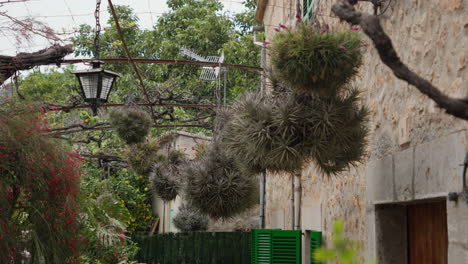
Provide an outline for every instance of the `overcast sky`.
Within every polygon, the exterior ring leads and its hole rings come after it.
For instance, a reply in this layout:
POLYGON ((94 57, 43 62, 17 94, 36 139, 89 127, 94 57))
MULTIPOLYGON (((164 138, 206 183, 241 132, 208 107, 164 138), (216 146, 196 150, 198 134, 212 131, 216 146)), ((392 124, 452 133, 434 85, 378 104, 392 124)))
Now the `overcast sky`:
MULTIPOLYGON (((45 23, 58 32, 62 31, 71 32, 81 24, 85 23, 95 26, 94 12, 96 5, 96 0, 30 0, 26 2, 11 3, 5 4, 0 8, 0 12, 5 12, 12 17, 21 18, 32 16, 36 19, 45 23)), ((166 0, 113 0, 114 5, 128 5, 132 7, 139 18, 141 28, 150 28, 161 14, 168 11, 166 0)), ((47 47, 51 45, 51 41, 41 37, 35 37, 31 43, 23 43, 19 46, 16 42, 13 33, 0 29, 0 55, 14 55, 19 52, 33 52, 47 47)), ((233 13, 237 13, 243 10, 242 0, 221 0, 224 6, 224 11, 233 13)), ((109 17, 106 10, 108 6, 107 0, 101 0, 101 25, 104 25, 109 17)), ((9 20, 0 17, 0 27, 9 20)), ((0 2, 5 2, 8 0, 0 0, 0 2)))

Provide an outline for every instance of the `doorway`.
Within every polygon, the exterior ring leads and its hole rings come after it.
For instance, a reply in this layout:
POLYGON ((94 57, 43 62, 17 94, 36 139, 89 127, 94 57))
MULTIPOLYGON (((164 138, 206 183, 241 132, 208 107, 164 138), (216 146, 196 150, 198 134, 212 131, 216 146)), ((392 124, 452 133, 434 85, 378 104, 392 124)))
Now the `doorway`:
POLYGON ((408 239, 408 250, 409 264, 447 264, 448 239, 447 228, 447 214, 446 201, 437 201, 439 202, 424 203, 408 205, 407 207, 408 239))
POLYGON ((440 200, 420 201, 408 204, 406 203, 378 205, 375 207, 376 219, 376 247, 377 259, 379 264, 447 264, 448 248, 447 219, 446 200, 440 200))

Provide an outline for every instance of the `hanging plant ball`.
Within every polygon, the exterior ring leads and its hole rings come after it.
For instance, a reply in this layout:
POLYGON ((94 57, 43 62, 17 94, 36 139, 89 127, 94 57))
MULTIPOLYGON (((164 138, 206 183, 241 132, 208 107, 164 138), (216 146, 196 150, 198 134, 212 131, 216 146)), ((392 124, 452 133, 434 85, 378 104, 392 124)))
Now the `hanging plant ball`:
POLYGON ((191 161, 183 172, 183 177, 187 179, 186 198, 190 203, 202 213, 207 215, 214 219, 225 218, 229 218, 250 208, 258 202, 258 191, 257 180, 252 175, 241 170, 235 164, 232 159, 228 158, 216 143, 212 143, 207 154, 203 156, 200 160, 191 161))
POLYGON ((303 144, 307 153, 315 162, 319 170, 328 175, 339 173, 360 162, 365 154, 366 140, 368 132, 367 126, 368 116, 368 109, 364 106, 359 105, 360 99, 358 89, 347 89, 343 94, 326 98, 303 94, 296 97, 297 103, 303 106, 303 111, 308 114, 304 120, 304 125, 309 136, 304 138, 303 144))
POLYGON ((175 138, 176 137, 172 131, 165 133, 159 136, 157 140, 158 140, 158 143, 162 146, 166 145, 172 142, 175 138))
POLYGON ((237 163, 255 173, 261 172, 267 169, 273 171, 287 171, 291 172, 296 171, 301 168, 304 159, 300 151, 296 149, 301 142, 302 136, 298 135, 304 131, 299 129, 300 123, 301 108, 294 104, 288 104, 283 107, 277 108, 278 103, 284 104, 280 99, 275 100, 267 96, 263 96, 259 94, 248 94, 236 102, 231 111, 231 120, 227 123, 222 136, 222 145, 229 157, 237 161, 237 163))
POLYGON ((256 94, 249 95, 239 100, 232 108, 232 117, 222 133, 222 146, 228 156, 239 164, 254 172, 260 172, 264 170, 292 172, 300 171, 306 161, 314 160, 321 171, 328 175, 338 173, 359 162, 364 154, 367 132, 366 123, 368 115, 367 109, 359 104, 359 92, 354 89, 344 88, 341 94, 334 96, 325 97, 307 93, 300 94, 294 93, 288 93, 283 96, 274 99, 256 94))
POLYGON ((171 151, 168 158, 167 156, 164 160, 160 156, 158 162, 154 166, 153 171, 150 176, 150 183, 153 190, 165 201, 169 201, 174 200, 179 193, 182 185, 180 173, 180 169, 181 165, 185 162, 184 154, 180 152, 176 151, 171 151))
POLYGON ((297 91, 303 91, 314 92, 323 95, 328 95, 335 94, 342 86, 350 81, 352 77, 356 75, 362 62, 361 46, 362 42, 358 32, 351 30, 336 32, 321 32, 312 26, 305 24, 301 24, 292 29, 284 29, 274 36, 270 50, 271 62, 275 74, 282 80, 287 83, 297 91))
POLYGON ((227 124, 231 121, 232 117, 232 111, 230 108, 226 107, 218 107, 216 110, 216 117, 214 121, 214 126, 213 130, 214 130, 213 136, 214 140, 217 140, 222 134, 226 125, 227 124))
POLYGON ((149 114, 137 108, 131 108, 122 110, 112 111, 109 116, 111 124, 115 129, 120 138, 128 144, 134 144, 143 142, 145 138, 148 134, 151 126, 151 119, 149 114))
POLYGON ((193 207, 185 206, 187 205, 182 205, 179 209, 179 211, 173 219, 173 223, 175 227, 179 230, 183 232, 187 232, 206 231, 208 227, 209 220, 207 216, 203 214, 198 210, 193 207))
POLYGON ((141 175, 148 176, 152 170, 153 166, 157 159, 157 152, 160 147, 156 139, 152 138, 148 138, 145 142, 133 145, 129 145, 126 150, 124 154, 129 164, 131 169, 135 172, 141 175))

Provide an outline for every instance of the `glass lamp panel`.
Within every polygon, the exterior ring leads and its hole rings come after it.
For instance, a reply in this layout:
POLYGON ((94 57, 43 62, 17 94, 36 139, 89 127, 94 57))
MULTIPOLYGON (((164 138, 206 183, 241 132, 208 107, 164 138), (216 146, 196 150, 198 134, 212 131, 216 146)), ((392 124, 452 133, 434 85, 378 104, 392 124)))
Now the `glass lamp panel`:
POLYGON ((115 76, 110 75, 106 74, 103 74, 102 79, 102 85, 100 97, 101 100, 107 100, 109 93, 112 87, 113 81, 115 77, 115 76))
POLYGON ((79 76, 82 86, 83 91, 85 96, 85 99, 93 99, 98 98, 97 95, 98 83, 99 77, 99 73, 89 73, 87 74, 82 74, 79 76))

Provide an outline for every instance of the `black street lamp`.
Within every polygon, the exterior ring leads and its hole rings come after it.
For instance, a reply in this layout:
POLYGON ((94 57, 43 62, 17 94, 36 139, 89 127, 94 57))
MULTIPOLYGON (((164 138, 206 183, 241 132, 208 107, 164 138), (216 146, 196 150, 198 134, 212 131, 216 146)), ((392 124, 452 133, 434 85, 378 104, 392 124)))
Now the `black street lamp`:
POLYGON ((97 60, 92 61, 93 69, 75 71, 71 73, 76 75, 79 82, 82 93, 85 101, 91 104, 93 115, 97 115, 97 109, 99 104, 107 102, 110 92, 113 87, 116 77, 120 76, 119 74, 100 68, 100 64, 104 62, 97 60))

